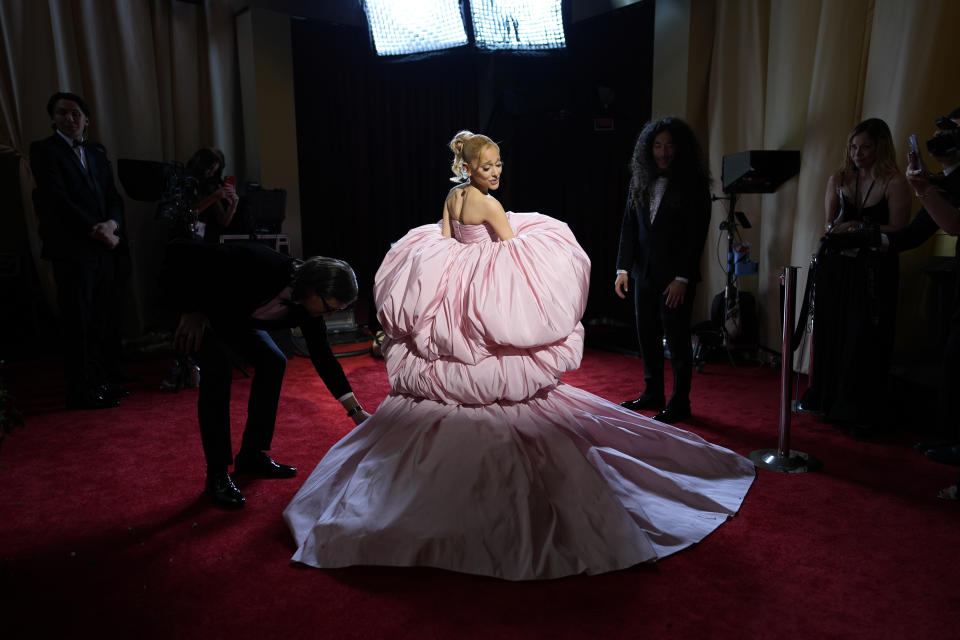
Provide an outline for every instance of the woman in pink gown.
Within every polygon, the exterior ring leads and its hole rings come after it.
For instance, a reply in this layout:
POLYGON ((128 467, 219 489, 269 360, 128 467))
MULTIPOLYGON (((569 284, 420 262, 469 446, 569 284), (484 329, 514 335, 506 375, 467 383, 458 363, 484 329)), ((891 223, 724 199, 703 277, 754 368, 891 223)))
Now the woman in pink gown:
POLYGON ((686 431, 647 418, 560 381, 562 374, 579 366, 583 348, 583 316, 591 264, 566 224, 538 213, 507 213, 488 192, 498 187, 502 167, 497 146, 485 136, 461 132, 453 139, 454 172, 462 182, 448 193, 441 222, 412 229, 390 249, 375 277, 375 303, 387 339, 382 347, 392 391, 372 415, 329 450, 283 512, 298 547, 293 560, 324 569, 354 565, 427 566, 518 581, 607 572, 658 559, 700 541, 737 511, 756 474, 751 461, 686 431))

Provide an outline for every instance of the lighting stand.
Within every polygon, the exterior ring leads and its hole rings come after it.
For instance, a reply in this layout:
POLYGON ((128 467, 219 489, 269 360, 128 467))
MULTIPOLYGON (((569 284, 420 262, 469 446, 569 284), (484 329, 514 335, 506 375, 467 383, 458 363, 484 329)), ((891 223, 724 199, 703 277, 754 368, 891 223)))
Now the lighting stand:
MULTIPOLYGON (((721 231, 726 231, 727 241, 726 280, 724 295, 724 311, 721 321, 721 328, 723 343, 729 354, 733 349, 732 339, 726 328, 726 321, 736 302, 733 298, 736 278, 735 267, 734 244, 735 236, 738 226, 735 208, 737 196, 736 192, 723 196, 711 196, 712 201, 727 200, 729 204, 728 215, 719 227, 721 231)), ((744 216, 742 226, 749 228, 749 224, 744 216)))

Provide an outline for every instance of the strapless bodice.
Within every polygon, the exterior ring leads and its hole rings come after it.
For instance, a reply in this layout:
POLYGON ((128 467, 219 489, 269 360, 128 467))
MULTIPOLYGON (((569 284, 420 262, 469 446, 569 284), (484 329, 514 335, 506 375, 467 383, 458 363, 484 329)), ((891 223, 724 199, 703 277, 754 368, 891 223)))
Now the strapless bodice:
POLYGON ((477 224, 464 224, 451 219, 451 231, 454 238, 464 244, 473 244, 489 242, 499 242, 499 237, 487 223, 477 224))

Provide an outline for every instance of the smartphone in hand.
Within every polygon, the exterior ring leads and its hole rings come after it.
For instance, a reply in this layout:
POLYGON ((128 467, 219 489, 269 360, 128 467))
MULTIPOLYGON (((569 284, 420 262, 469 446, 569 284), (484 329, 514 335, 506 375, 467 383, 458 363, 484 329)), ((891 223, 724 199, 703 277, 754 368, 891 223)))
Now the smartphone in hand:
POLYGON ((909 153, 908 154, 908 170, 917 171, 921 168, 920 161, 920 155, 917 138, 915 134, 911 134, 908 138, 909 153))

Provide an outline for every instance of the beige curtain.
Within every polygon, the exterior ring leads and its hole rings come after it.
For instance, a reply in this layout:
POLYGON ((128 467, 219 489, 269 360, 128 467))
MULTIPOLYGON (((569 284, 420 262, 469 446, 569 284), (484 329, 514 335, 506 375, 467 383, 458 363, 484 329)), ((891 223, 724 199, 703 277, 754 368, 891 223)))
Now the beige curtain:
MULTIPOLYGON (((92 111, 89 138, 103 142, 115 167, 118 158, 185 162, 197 147, 214 146, 224 150, 227 160, 227 173, 243 174, 243 167, 231 166, 241 149, 241 127, 238 72, 233 16, 228 0, 205 0, 202 5, 172 0, 3 0, 0 4, 0 63, 6 71, 0 78, 0 152, 20 156, 20 176, 30 248, 48 300, 52 304, 54 288, 47 263, 39 259, 39 241, 31 197, 34 186, 28 163, 29 143, 50 135, 50 120, 45 110, 47 100, 54 91, 71 91, 84 97, 92 111)), ((155 206, 125 198, 126 220, 134 269, 131 280, 134 331, 140 332, 150 323, 153 282, 165 239, 165 227, 153 219, 155 206)))
MULTIPOLYGON (((750 149, 800 149, 801 172, 773 194, 742 197, 740 207, 755 226, 743 233, 760 268, 758 277, 739 279, 743 289, 756 292, 760 313, 760 342, 779 351, 781 336, 779 312, 779 274, 786 265, 800 266, 798 297, 806 281, 807 268, 824 226, 823 200, 827 179, 840 163, 847 134, 856 123, 868 117, 882 117, 891 128, 903 169, 907 135, 915 132, 922 141, 935 130, 934 119, 960 106, 960 84, 955 68, 956 25, 960 23, 960 3, 953 0, 718 0, 708 104, 709 156, 719 192, 722 155, 750 149)), ((928 283, 920 270, 930 261, 932 242, 902 256, 898 348, 911 349, 926 323, 923 312, 928 283)), ((710 293, 722 291, 726 276, 713 259, 707 270, 706 288, 710 293)), ((722 239, 717 228, 725 212, 717 205, 708 248, 712 249, 722 239)), ((711 296, 698 296, 699 313, 706 314, 711 296)), ((798 368, 805 368, 802 354, 797 359, 798 368)), ((719 259, 726 259, 724 244, 719 259)))

